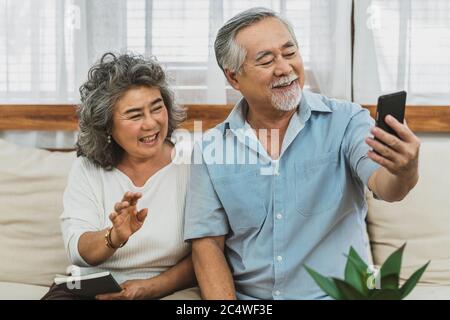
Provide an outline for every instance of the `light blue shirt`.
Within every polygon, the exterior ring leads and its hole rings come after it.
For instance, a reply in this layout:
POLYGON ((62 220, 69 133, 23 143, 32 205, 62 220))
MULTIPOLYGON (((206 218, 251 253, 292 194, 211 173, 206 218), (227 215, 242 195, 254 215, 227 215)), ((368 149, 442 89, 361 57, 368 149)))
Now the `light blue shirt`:
POLYGON ((225 253, 234 279, 238 299, 317 299, 328 298, 306 271, 305 265, 329 277, 344 278, 346 256, 351 246, 367 261, 365 222, 367 207, 363 189, 372 173, 380 167, 366 156, 370 148, 364 141, 374 123, 368 111, 356 104, 332 99, 304 90, 299 109, 291 119, 283 143, 279 160, 272 160, 251 131, 244 118, 248 107, 245 100, 241 100, 235 107, 225 122, 205 134, 201 142, 195 146, 193 158, 198 164, 192 165, 185 214, 185 240, 205 237, 226 235, 225 253))

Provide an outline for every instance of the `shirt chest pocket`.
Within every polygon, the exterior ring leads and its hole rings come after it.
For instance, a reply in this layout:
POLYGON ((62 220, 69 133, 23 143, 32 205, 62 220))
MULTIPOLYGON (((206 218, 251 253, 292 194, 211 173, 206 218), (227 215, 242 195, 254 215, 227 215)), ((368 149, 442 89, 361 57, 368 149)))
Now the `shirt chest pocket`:
POLYGON ((313 159, 296 163, 295 168, 296 178, 295 197, 296 203, 295 203, 297 211, 302 215, 307 217, 328 212, 338 205, 343 193, 342 184, 340 180, 339 169, 339 161, 338 152, 331 152, 319 156, 313 159))
POLYGON ((268 192, 264 193, 263 190, 268 191, 267 187, 269 182, 266 176, 261 175, 259 169, 240 173, 235 173, 222 177, 212 179, 216 191, 227 214, 230 225, 233 230, 253 228, 259 228, 262 224, 267 214, 267 209, 266 205, 268 192))

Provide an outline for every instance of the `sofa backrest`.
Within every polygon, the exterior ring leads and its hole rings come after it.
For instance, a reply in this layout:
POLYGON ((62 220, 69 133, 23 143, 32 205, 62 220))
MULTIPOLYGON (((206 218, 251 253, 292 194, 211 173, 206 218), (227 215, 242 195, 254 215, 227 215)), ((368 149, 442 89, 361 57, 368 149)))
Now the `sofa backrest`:
POLYGON ((65 252, 59 224, 59 217, 62 212, 62 197, 70 168, 75 157, 75 153, 52 152, 37 149, 21 147, 0 139, 0 202, 1 206, 0 215, 0 281, 15 282, 49 286, 57 273, 65 273, 68 262, 65 252))
MULTIPOLYGON (((75 157, 75 152, 54 152, 18 146, 0 139, 0 246, 0 281, 25 283, 41 285, 50 285, 56 273, 65 273, 68 264, 60 231, 59 216, 62 212, 62 197, 70 168, 75 157)), ((398 203, 387 203, 368 197, 369 212, 367 222, 374 263, 380 266, 390 253, 407 241, 403 262, 402 278, 408 277, 417 269, 431 259, 431 263, 420 282, 450 285, 450 166, 450 141, 447 137, 442 139, 423 140, 420 157, 420 176, 419 183, 404 200, 398 203)))
POLYGON ((446 137, 422 138, 419 162, 419 182, 406 198, 396 203, 388 203, 376 200, 370 195, 368 199, 369 210, 367 222, 373 257, 375 265, 381 265, 390 254, 406 242, 407 244, 404 251, 402 271, 402 279, 409 277, 413 272, 430 260, 431 262, 421 279, 421 283, 450 285, 450 139, 446 137))

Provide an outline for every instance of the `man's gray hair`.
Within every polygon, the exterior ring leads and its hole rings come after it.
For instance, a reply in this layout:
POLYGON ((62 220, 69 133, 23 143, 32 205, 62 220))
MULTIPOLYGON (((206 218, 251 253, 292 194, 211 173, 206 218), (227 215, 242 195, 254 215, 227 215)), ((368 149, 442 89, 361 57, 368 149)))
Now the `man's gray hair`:
POLYGON ((247 51, 238 44, 235 39, 237 33, 242 29, 258 22, 264 19, 273 17, 282 22, 286 27, 290 33, 297 47, 298 45, 294 31, 290 23, 273 10, 262 7, 255 7, 242 12, 236 15, 229 20, 219 30, 214 45, 217 62, 224 73, 226 68, 227 69, 234 73, 238 73, 240 71, 245 59, 247 51))
POLYGON ((83 156, 96 165, 107 170, 113 169, 121 160, 125 151, 112 139, 108 144, 108 137, 112 132, 114 106, 127 90, 141 86, 145 86, 159 89, 168 113, 168 129, 167 138, 170 138, 172 133, 186 117, 186 110, 174 103, 174 96, 166 80, 166 76, 161 66, 155 59, 129 53, 117 55, 108 51, 96 64, 89 69, 87 81, 80 88, 81 103, 78 107, 77 113, 79 120, 79 133, 76 145, 78 156, 83 156))

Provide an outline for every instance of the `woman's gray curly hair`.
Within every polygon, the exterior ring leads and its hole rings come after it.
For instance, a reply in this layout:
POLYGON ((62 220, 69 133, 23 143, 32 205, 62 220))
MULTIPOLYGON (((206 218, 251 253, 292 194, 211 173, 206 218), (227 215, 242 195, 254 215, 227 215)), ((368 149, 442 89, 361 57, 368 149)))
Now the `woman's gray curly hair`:
POLYGON ((171 137, 172 133, 186 117, 186 112, 182 107, 175 104, 173 93, 169 87, 163 69, 155 59, 129 53, 117 55, 108 51, 89 71, 87 80, 80 88, 81 103, 78 107, 79 128, 80 130, 76 144, 77 156, 83 156, 96 165, 111 171, 122 159, 124 151, 113 139, 108 144, 108 137, 112 130, 112 119, 114 106, 120 97, 129 89, 141 86, 147 86, 159 89, 168 113, 168 129, 167 138, 171 137))

